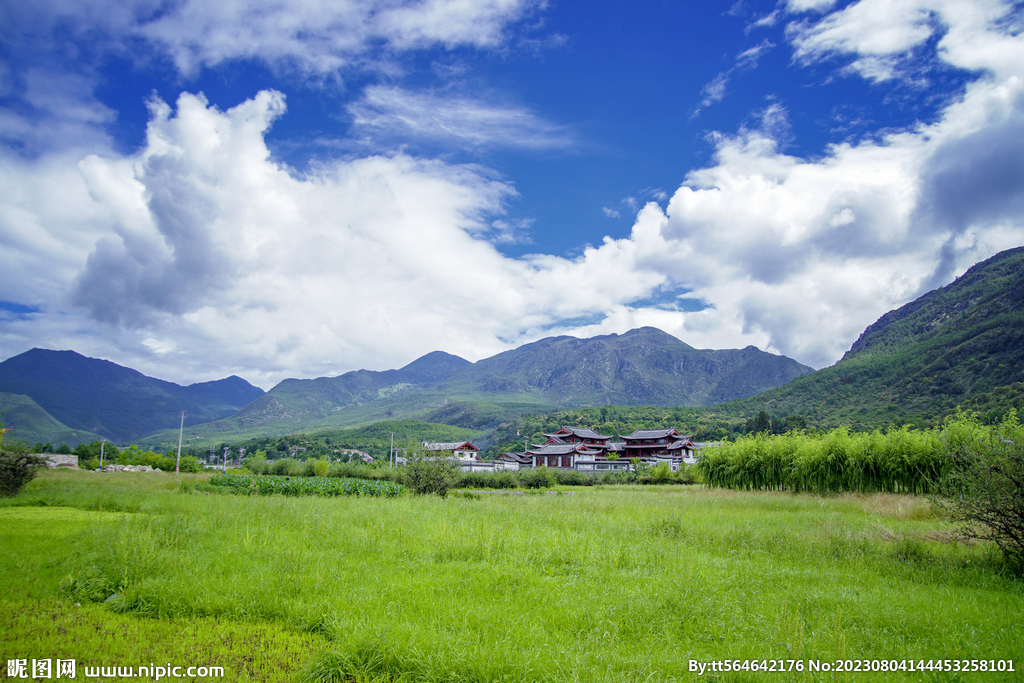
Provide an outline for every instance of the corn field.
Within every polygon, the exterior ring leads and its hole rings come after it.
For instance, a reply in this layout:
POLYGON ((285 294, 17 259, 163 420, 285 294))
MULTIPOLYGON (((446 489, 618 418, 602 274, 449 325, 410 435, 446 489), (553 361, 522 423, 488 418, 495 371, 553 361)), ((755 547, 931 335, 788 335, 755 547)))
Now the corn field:
POLYGON ((992 443, 1008 434, 1014 435, 1021 430, 1015 414, 1011 414, 1001 425, 982 426, 974 415, 960 414, 938 429, 916 430, 904 428, 853 434, 844 428, 816 434, 795 431, 776 436, 765 434, 750 435, 703 451, 698 466, 708 486, 752 490, 784 490, 794 492, 845 492, 923 494, 936 493, 942 481, 953 465, 952 454, 964 440, 976 443, 992 443))
POLYGON ((318 477, 294 477, 239 475, 217 475, 210 478, 209 484, 230 489, 240 493, 268 495, 277 494, 298 496, 303 495, 334 496, 354 495, 359 496, 394 497, 402 494, 405 489, 403 485, 387 481, 376 481, 352 478, 318 477))

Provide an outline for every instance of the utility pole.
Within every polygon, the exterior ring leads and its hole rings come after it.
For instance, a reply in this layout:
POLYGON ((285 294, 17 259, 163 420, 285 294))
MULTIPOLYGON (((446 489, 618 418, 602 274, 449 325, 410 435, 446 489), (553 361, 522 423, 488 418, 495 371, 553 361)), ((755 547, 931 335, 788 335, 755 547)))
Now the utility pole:
POLYGON ((100 468, 101 473, 103 470, 103 463, 104 453, 105 439, 101 439, 101 447, 100 468))
POLYGON ((179 472, 181 452, 182 443, 183 425, 185 412, 183 409, 181 412, 181 419, 179 431, 179 437, 175 470, 175 473, 178 474, 179 472))
POLYGON ((394 432, 391 432, 391 442, 389 454, 389 466, 393 468, 395 467, 394 458, 394 432))

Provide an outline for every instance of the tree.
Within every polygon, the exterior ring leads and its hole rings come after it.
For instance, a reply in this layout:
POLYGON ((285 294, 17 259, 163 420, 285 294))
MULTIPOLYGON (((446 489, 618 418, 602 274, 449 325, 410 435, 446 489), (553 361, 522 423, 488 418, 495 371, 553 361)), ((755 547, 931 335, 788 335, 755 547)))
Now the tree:
POLYGON ((772 422, 770 417, 765 410, 761 410, 756 417, 748 421, 746 427, 746 432, 755 434, 765 432, 771 433, 772 429, 772 422))
POLYGON ((449 490, 454 487, 460 476, 460 469, 452 451, 429 452, 418 442, 410 440, 406 448, 406 463, 403 475, 405 485, 414 492, 421 495, 436 494, 444 498, 449 490))
POLYGON ((806 430, 807 426, 806 419, 799 415, 788 415, 785 419, 781 432, 786 433, 796 430, 806 430))
POLYGON ((969 537, 996 542, 1011 569, 1019 574, 1024 574, 1024 429, 1017 420, 1016 413, 1013 409, 1000 425, 985 428, 979 424, 976 416, 959 415, 944 427, 942 438, 949 460, 949 466, 942 482, 940 503, 956 521, 962 522, 969 537))
POLYGON ((45 465, 45 459, 39 456, 27 453, 27 445, 20 442, 10 440, 5 444, 2 436, 9 430, 0 425, 0 496, 12 496, 17 494, 23 486, 33 479, 39 469, 45 465))

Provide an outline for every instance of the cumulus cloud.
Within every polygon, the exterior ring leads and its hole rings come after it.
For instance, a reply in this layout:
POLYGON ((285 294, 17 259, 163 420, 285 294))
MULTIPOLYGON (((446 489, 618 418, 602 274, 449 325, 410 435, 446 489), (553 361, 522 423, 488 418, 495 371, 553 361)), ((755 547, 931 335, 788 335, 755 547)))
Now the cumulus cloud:
MULTIPOLYGON (((783 155, 778 142, 786 137, 785 111, 775 104, 764 110, 760 129, 715 135, 716 163, 690 173, 665 210, 645 209, 651 228, 633 235, 633 240, 650 245, 640 251, 658 256, 640 263, 694 289, 692 295, 714 303, 714 310, 685 314, 681 337, 716 345, 725 339, 761 339, 762 345, 819 367, 835 360, 864 326, 886 311, 948 280, 976 261, 1024 241, 1022 119, 1024 97, 1024 40, 1001 22, 1013 8, 1007 3, 902 2, 888 3, 863 0, 811 23, 796 24, 789 29, 798 58, 817 61, 841 52, 857 59, 897 56, 915 48, 943 26, 938 55, 956 67, 985 70, 985 77, 970 83, 963 98, 949 105, 936 123, 890 134, 877 141, 833 146, 820 159, 808 160, 783 155)), ((791 3, 791 9, 827 9, 829 3, 791 3)))
MULTIPOLYGON (((886 31, 879 35, 875 19, 867 20, 875 0, 865 0, 790 30, 799 58, 820 61, 841 52, 857 59, 903 54, 927 39, 938 24, 944 28, 937 55, 957 67, 984 70, 985 76, 969 83, 963 97, 947 106, 935 123, 889 133, 876 140, 834 145, 817 159, 801 159, 780 151, 789 133, 785 109, 776 103, 759 113, 759 127, 712 135, 716 159, 708 167, 691 171, 664 210, 652 203, 641 210, 628 241, 606 242, 598 251, 628 253, 637 271, 663 275, 661 286, 684 285, 690 296, 712 304, 707 309, 691 312, 624 303, 613 305, 602 320, 576 329, 588 333, 606 333, 636 324, 655 324, 696 346, 721 347, 751 343, 819 367, 836 361, 864 327, 884 313, 949 280, 974 263, 1000 250, 1024 244, 1024 157, 1022 119, 1024 103, 1024 40, 1001 23, 1011 6, 982 0, 971 10, 970 3, 904 2, 888 10, 886 31)), ((802 3, 801 9, 827 10, 831 3, 802 3)))
POLYGON ((596 314, 645 295, 664 282, 663 274, 637 272, 635 243, 625 240, 588 248, 575 260, 540 254, 512 260, 498 252, 491 243, 518 239, 531 222, 493 219, 516 190, 484 168, 414 158, 402 154, 326 162, 298 177, 272 159, 263 137, 275 119, 285 113, 285 99, 276 92, 265 92, 223 113, 197 95, 183 93, 174 108, 154 100, 144 148, 130 157, 90 155, 79 164, 80 185, 88 194, 95 242, 79 254, 80 270, 63 273, 70 287, 67 314, 83 313, 82 327, 106 326, 134 339, 133 345, 187 365, 223 368, 250 361, 264 373, 252 379, 271 383, 286 376, 326 374, 339 368, 403 364, 420 354, 439 348, 475 359, 505 349, 508 339, 524 339, 561 319, 596 314))
MULTIPOLYGON (((173 106, 154 100, 144 146, 132 155, 78 147, 31 157, 3 151, 0 206, 0 280, 6 300, 31 312, 5 322, 0 339, 6 349, 41 336, 65 347, 123 359, 144 370, 156 355, 179 368, 182 377, 208 380, 234 371, 267 386, 287 376, 315 376, 357 367, 396 367, 436 348, 476 359, 546 335, 621 332, 639 325, 655 325, 698 347, 759 346, 819 367, 836 361, 868 323, 997 251, 1024 243, 1024 38, 1006 23, 1013 6, 993 0, 862 1, 831 12, 832 2, 790 1, 788 9, 821 12, 791 25, 787 33, 799 61, 896 59, 934 40, 936 60, 981 74, 931 122, 859 142, 834 145, 812 160, 786 154, 786 109, 774 101, 757 116, 757 126, 712 134, 713 162, 691 171, 670 198, 651 190, 636 193, 668 205, 628 198, 620 206, 639 210, 629 236, 585 247, 576 259, 537 253, 514 259, 495 249, 495 243, 525 240, 531 224, 503 216, 516 191, 511 182, 485 168, 395 153, 319 162, 300 175, 273 159, 263 137, 286 109, 283 95, 265 91, 225 112, 186 92, 173 106), (701 310, 671 305, 674 292, 709 304, 701 310), (884 13, 886 27, 866 15, 872 8, 884 13)), ((466 100, 443 104, 438 97, 380 87, 356 104, 357 130, 493 145, 499 129, 516 130, 543 148, 565 138, 527 111, 466 100)), ((411 29, 402 13, 355 22, 372 36, 386 29, 396 45, 428 40, 488 45, 529 3, 494 3, 475 40, 448 20, 442 9, 476 11, 467 5, 440 2, 402 5, 423 20, 423 28, 411 29)), ((167 44, 182 68, 228 58, 184 43, 167 44)), ((309 69, 326 69, 343 50, 324 37, 323 62, 281 48, 309 69)), ((83 115, 95 131, 107 113, 88 108, 83 115)), ((175 16, 188 10, 209 17, 214 10, 181 2, 175 16)), ((249 10, 227 4, 226 15, 249 10)), ((69 86, 87 94, 88 81, 69 86)), ((358 14, 361 3, 342 5, 358 14)))

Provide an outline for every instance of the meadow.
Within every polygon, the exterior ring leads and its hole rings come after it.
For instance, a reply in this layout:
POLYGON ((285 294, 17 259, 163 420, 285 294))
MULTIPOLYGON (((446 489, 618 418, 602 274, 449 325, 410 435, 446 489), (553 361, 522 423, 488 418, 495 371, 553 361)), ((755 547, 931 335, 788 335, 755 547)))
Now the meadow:
POLYGON ((84 665, 184 664, 222 666, 229 681, 891 681, 1024 680, 1024 582, 1009 575, 993 545, 964 541, 924 496, 847 494, 831 496, 680 486, 604 486, 532 492, 383 497, 252 496, 211 493, 206 476, 57 471, 43 473, 18 496, 0 500, 0 606, 0 646, 6 659, 73 658, 84 665), (891 672, 689 672, 690 660, 883 660, 1013 660, 1015 673, 891 672))

